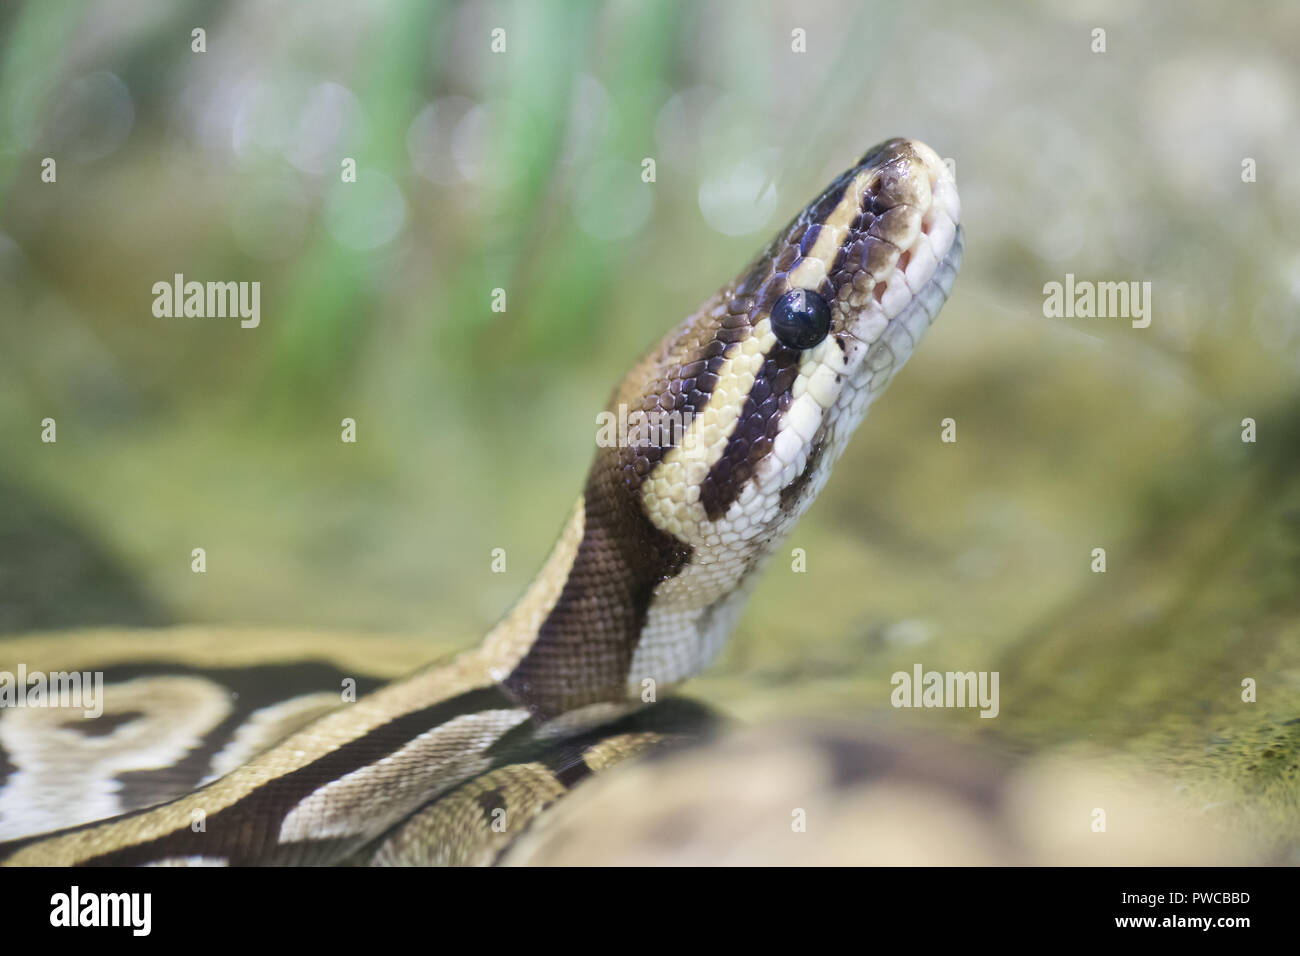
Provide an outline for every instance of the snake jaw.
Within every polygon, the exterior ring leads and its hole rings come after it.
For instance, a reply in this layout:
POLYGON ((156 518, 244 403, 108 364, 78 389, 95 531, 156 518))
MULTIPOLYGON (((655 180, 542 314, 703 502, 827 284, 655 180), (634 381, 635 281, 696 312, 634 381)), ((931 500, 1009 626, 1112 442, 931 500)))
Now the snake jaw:
MULTIPOLYGON (((894 321, 921 299, 927 313, 932 318, 945 297, 953 277, 939 267, 954 264, 949 259, 960 222, 960 205, 951 171, 931 148, 913 140, 892 140, 868 153, 862 161, 867 167, 855 176, 859 210, 841 242, 830 282, 834 296, 835 328, 869 347, 876 344, 894 321), (939 272, 939 283, 930 281, 939 272)), ((924 331, 913 324, 909 330, 924 331)))

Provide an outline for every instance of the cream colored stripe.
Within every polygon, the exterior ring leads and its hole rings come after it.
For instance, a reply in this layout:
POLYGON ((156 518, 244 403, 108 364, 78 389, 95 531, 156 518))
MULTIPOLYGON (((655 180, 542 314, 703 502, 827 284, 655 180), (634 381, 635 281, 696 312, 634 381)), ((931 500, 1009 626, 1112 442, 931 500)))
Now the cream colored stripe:
POLYGON ((669 450, 644 483, 641 492, 645 512, 657 527, 692 545, 700 545, 707 520, 705 510, 700 501, 700 490, 710 469, 723 455, 748 395, 776 338, 767 319, 763 319, 745 340, 727 356, 718 372, 718 381, 703 412, 695 415, 680 444, 669 450))
POLYGON ((859 172, 845 189, 837 206, 823 222, 812 249, 796 264, 787 277, 787 288, 818 289, 827 277, 852 222, 860 210, 863 197, 872 181, 879 176, 879 168, 859 172))
POLYGON ((546 563, 531 583, 523 596, 507 615, 482 641, 481 652, 495 680, 504 680, 531 648, 544 621, 556 604, 569 577, 585 532, 585 507, 581 494, 572 509, 570 516, 546 563))
POLYGON ((475 652, 468 652, 447 665, 421 673, 380 690, 338 710, 202 790, 145 813, 34 843, 5 860, 6 865, 68 865, 134 844, 150 841, 190 826, 199 811, 208 817, 231 805, 266 783, 300 768, 405 713, 427 707, 467 691, 490 684, 485 665, 475 652))
POLYGON ((375 765, 366 765, 318 788, 302 800, 285 816, 279 832, 280 842, 351 836, 374 837, 406 816, 440 792, 492 765, 485 751, 508 730, 528 719, 530 713, 526 709, 485 711, 456 717, 418 736, 375 765))
MULTIPOLYGON (((641 489, 645 512, 656 526, 695 546, 701 544, 710 524, 699 498, 701 486, 711 467, 722 458, 747 396, 769 351, 777 343, 766 315, 754 327, 750 336, 728 355, 718 373, 718 381, 703 412, 694 416, 681 444, 668 451, 641 489)), ((860 171, 845 188, 839 203, 822 224, 811 251, 798 262, 787 278, 789 288, 817 288, 825 279, 870 184, 880 174, 878 169, 860 171)), ((810 357, 804 357, 803 366, 809 366, 810 357)))
POLYGON ((432 705, 473 689, 491 685, 517 663, 530 647, 546 615, 558 599, 571 568, 583 535, 584 509, 580 498, 548 561, 523 598, 507 618, 490 633, 481 647, 464 653, 450 663, 425 670, 367 696, 326 717, 202 790, 147 813, 32 844, 5 862, 11 865, 67 865, 132 844, 150 841, 191 825, 196 810, 209 816, 242 799, 258 787, 294 771, 403 714, 432 705))
POLYGON ((200 668, 236 668, 314 659, 326 661, 346 673, 350 671, 380 678, 395 678, 459 648, 447 642, 420 635, 382 635, 220 626, 187 626, 152 629, 96 629, 40 633, 0 639, 0 670, 13 672, 20 661, 30 670, 100 670, 120 664, 148 660, 200 668))

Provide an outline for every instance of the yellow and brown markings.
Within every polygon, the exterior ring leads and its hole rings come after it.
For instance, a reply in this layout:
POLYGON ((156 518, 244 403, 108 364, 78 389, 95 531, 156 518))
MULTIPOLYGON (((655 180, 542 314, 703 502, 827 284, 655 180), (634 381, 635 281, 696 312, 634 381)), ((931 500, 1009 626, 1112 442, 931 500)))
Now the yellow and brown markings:
MULTIPOLYGON (((932 150, 896 139, 869 153, 792 220, 751 264, 640 360, 615 392, 608 407, 691 417, 684 441, 660 428, 656 439, 598 448, 585 487, 547 563, 520 601, 477 649, 414 673, 321 718, 199 790, 155 808, 14 847, 9 862, 118 863, 158 861, 323 862, 347 858, 430 801, 496 769, 505 747, 550 733, 582 738, 581 714, 635 700, 643 679, 667 686, 701 669, 719 648, 743 604, 756 568, 806 507, 865 408, 906 358, 945 296, 961 254, 956 193, 932 150), (931 183, 944 198, 942 219, 931 207, 931 183), (196 812, 206 820, 202 831, 189 828, 196 812), (946 266, 942 283, 930 279, 939 264, 946 266), (808 306, 796 315, 792 300, 808 306)), ((582 752, 560 748, 570 759, 550 772, 561 785, 591 770, 582 752)), ((616 754, 587 740, 589 754, 616 754)), ((479 787, 472 800, 494 792, 479 787)))
MULTIPOLYGON (((115 851, 142 845, 168 847, 193 841, 208 849, 195 852, 212 857, 211 827, 199 834, 190 829, 197 813, 209 821, 222 811, 222 842, 240 859, 315 857, 323 848, 291 847, 282 853, 278 846, 280 818, 289 811, 287 794, 314 790, 331 782, 330 773, 345 773, 370 760, 377 760, 433 725, 430 718, 461 716, 475 701, 449 703, 480 689, 492 692, 491 704, 516 707, 495 688, 479 652, 469 652, 444 665, 429 667, 329 714, 220 779, 188 795, 155 808, 45 837, 29 846, 27 841, 0 847, 0 857, 13 864, 72 864, 94 860, 107 863, 115 851), (322 762, 348 745, 344 759, 322 762)), ((381 823, 361 818, 361 827, 381 823)), ((188 856, 179 850, 158 856, 188 856)), ((132 860, 150 855, 126 853, 132 860)), ((339 841, 346 846, 356 839, 339 841)))
MULTIPOLYGON (((536 640, 504 684, 539 717, 625 695, 629 672, 653 602, 673 596, 662 587, 682 571, 701 544, 702 522, 719 520, 740 495, 761 461, 771 455, 797 380, 815 375, 823 354, 784 346, 771 331, 768 318, 776 301, 790 288, 814 289, 830 302, 864 270, 864 259, 873 258, 878 277, 886 265, 876 248, 903 240, 894 207, 901 199, 883 171, 889 162, 908 170, 915 161, 907 144, 895 141, 880 148, 838 179, 787 225, 736 281, 723 288, 660 345, 650 351, 614 394, 608 409, 617 415, 620 406, 690 423, 683 446, 673 430, 652 441, 598 449, 584 496, 584 530, 564 587, 538 629, 536 640)), ((712 588, 694 588, 698 612, 735 586, 734 578, 719 577, 712 588)), ((727 562, 736 569, 750 567, 757 557, 757 542, 749 554, 727 562)))
POLYGON ((0 838, 11 838, 76 825, 161 803, 186 793, 253 757, 306 724, 340 705, 342 680, 351 679, 358 694, 370 693, 385 682, 381 677, 339 671, 329 664, 312 660, 246 667, 202 668, 154 660, 114 663, 103 668, 102 715, 90 719, 65 708, 0 709, 0 838))
POLYGON ((411 865, 425 866, 488 865, 506 848, 531 821, 569 790, 542 763, 520 763, 484 774, 414 815, 383 840, 375 851, 364 862, 380 866, 411 865))
POLYGON ((585 529, 573 565, 559 597, 539 629, 533 646, 505 681, 505 686, 541 718, 553 717, 578 707, 622 697, 632 654, 656 586, 678 572, 689 556, 690 548, 652 525, 636 504, 633 491, 619 473, 597 462, 591 472, 585 497, 585 529))
POLYGON ((689 700, 674 700, 644 708, 623 718, 570 738, 552 739, 534 725, 520 725, 492 748, 495 768, 467 782, 424 807, 355 858, 355 862, 377 865, 491 865, 549 808, 582 782, 627 760, 711 737, 719 727, 719 718, 707 708, 689 700))
MULTIPOLYGON (((114 822, 115 834, 103 826, 91 825, 36 844, 34 858, 22 849, 24 840, 0 848, 0 853, 16 850, 7 863, 52 862, 44 851, 56 852, 58 861, 91 865, 135 865, 159 858, 197 856, 223 859, 237 865, 250 862, 281 863, 309 863, 338 856, 376 834, 361 826, 345 834, 281 842, 281 826, 300 803, 321 788, 389 756, 421 734, 465 716, 516 708, 515 703, 498 689, 489 687, 461 694, 431 706, 404 713, 292 769, 266 776, 259 784, 223 805, 219 782, 167 807, 125 816, 114 822), (183 813, 183 826, 168 825, 176 815, 160 813, 169 809, 177 812, 197 810, 203 813, 203 830, 192 829, 190 813, 183 813), (133 840, 114 839, 132 833, 133 840), (212 800, 204 801, 203 794, 211 792, 212 800)), ((368 820, 362 806, 352 807, 355 820, 368 820)), ((371 796, 377 796, 384 781, 376 779, 371 796)), ((460 752, 466 741, 455 740, 452 748, 460 752)))
POLYGON ((800 371, 800 351, 776 344, 768 352, 739 413, 736 423, 727 439, 723 453, 711 466, 705 478, 700 497, 707 518, 711 521, 720 519, 737 499, 746 482, 750 481, 759 462, 770 453, 777 435, 781 415, 790 405, 792 387, 800 371))

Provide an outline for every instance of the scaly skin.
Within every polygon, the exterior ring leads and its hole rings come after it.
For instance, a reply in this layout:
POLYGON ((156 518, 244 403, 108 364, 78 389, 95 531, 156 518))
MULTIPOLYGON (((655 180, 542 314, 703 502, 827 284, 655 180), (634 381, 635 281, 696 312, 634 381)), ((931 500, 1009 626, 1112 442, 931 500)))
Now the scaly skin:
MULTIPOLYGON (((749 265, 646 354, 617 387, 606 410, 619 422, 638 410, 679 416, 681 434, 624 430, 598 441, 588 479, 546 564, 513 610, 474 649, 389 684, 323 716, 201 788, 160 806, 0 849, 12 864, 186 864, 327 863, 347 860, 457 785, 493 770, 535 744, 577 734, 638 708, 709 664, 729 633, 764 563, 815 498, 868 407, 902 367, 946 299, 963 253, 959 202, 949 168, 925 145, 896 138, 872 149, 800 212, 749 265)), ((177 700, 201 702, 202 713, 176 713, 172 722, 198 738, 222 711, 221 696, 192 681, 167 687, 177 700)), ((131 699, 137 708, 166 693, 157 683, 131 699)), ((193 747, 154 755, 158 763, 177 762, 193 747)), ((302 715, 300 709, 273 722, 280 731, 302 715)))

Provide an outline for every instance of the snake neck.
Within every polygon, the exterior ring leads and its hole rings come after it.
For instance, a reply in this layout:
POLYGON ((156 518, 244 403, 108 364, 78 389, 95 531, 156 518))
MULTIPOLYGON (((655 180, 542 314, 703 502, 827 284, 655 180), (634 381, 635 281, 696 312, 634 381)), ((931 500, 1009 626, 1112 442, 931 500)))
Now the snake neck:
MULTIPOLYGON (((585 485, 546 563, 516 605, 486 637, 481 649, 493 678, 537 717, 547 720, 589 705, 655 698, 659 674, 637 673, 637 648, 656 615, 651 614, 663 585, 678 575, 691 558, 691 548, 651 523, 636 499, 638 489, 618 468, 616 451, 599 449, 585 485)), ((685 603, 677 605, 677 640, 691 643, 698 637, 691 620, 702 608, 685 603)))

